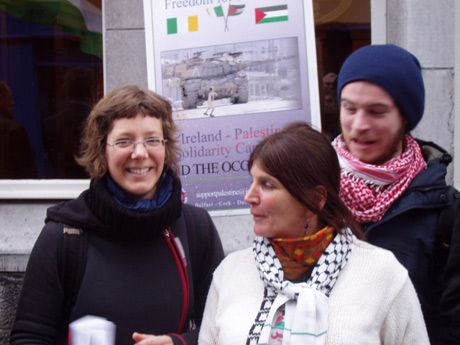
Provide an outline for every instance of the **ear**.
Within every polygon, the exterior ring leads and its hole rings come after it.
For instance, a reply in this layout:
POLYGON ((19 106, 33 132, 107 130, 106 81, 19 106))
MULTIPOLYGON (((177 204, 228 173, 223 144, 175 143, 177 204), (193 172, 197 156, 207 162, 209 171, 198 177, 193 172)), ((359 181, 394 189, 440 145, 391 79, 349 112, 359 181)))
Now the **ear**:
POLYGON ((408 134, 410 132, 409 127, 410 126, 409 122, 402 114, 401 112, 400 115, 403 119, 403 124, 402 122, 403 127, 402 129, 404 134, 408 134))
POLYGON ((314 189, 317 197, 318 207, 319 209, 323 209, 326 203, 327 199, 327 191, 325 187, 321 185, 314 187, 314 189))
MULTIPOLYGON (((327 192, 325 187, 321 185, 314 187, 310 192, 314 200, 317 204, 318 209, 321 210, 323 209, 326 203, 327 199, 327 192)), ((311 209, 306 208, 306 218, 308 219, 313 215, 317 215, 310 210, 311 209)))

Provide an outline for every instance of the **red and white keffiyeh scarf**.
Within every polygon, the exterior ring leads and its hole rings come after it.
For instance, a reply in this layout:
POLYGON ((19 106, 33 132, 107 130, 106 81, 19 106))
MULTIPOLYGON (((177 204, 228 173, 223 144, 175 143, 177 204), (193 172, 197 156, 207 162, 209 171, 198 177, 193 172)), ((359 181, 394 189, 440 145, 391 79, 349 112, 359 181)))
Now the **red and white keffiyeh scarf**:
POLYGON ((332 143, 338 155, 339 161, 341 168, 341 183, 340 196, 359 223, 363 223, 376 222, 382 219, 385 213, 393 203, 396 200, 403 194, 413 180, 426 166, 420 147, 413 137, 407 134, 405 138, 406 145, 405 150, 402 154, 381 165, 375 165, 364 163, 358 159, 347 149, 342 135, 338 136, 332 143))

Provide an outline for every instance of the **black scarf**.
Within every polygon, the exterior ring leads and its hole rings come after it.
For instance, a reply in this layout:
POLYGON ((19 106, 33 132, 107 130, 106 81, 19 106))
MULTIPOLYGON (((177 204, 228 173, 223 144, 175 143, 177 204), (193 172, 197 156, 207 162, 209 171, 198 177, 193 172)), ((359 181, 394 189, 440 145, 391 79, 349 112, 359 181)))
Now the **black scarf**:
POLYGON ((114 235, 132 237, 146 237, 157 236, 180 216, 182 208, 181 197, 181 184, 179 178, 173 174, 173 189, 171 197, 165 203, 162 207, 146 211, 142 211, 126 208, 116 201, 114 197, 109 190, 105 178, 94 180, 91 181, 89 190, 87 190, 84 198, 89 208, 93 213, 105 226, 105 231, 109 232, 114 235))

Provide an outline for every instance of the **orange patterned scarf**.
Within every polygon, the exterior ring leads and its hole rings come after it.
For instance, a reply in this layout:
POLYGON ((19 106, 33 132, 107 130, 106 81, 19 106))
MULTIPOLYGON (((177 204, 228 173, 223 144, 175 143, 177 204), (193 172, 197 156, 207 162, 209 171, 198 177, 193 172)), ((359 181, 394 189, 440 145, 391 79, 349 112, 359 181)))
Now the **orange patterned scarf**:
POLYGON ((275 238, 270 241, 274 248, 276 254, 280 261, 284 271, 284 278, 291 281, 297 281, 311 272, 314 266, 334 237, 335 233, 333 228, 328 226, 320 230, 312 235, 299 238, 288 239, 284 238, 275 238))

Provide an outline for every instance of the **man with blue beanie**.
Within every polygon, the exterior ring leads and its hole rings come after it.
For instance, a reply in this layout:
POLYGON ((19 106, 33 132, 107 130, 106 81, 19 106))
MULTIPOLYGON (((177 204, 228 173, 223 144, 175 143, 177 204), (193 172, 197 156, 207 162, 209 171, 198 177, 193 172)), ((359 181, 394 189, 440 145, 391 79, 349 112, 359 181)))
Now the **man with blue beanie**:
POLYGON ((407 269, 418 294, 432 344, 457 344, 460 337, 460 226, 459 192, 445 183, 446 169, 452 158, 448 153, 435 144, 414 139, 409 132, 420 122, 424 111, 425 93, 420 64, 416 56, 394 44, 366 46, 352 53, 345 61, 338 76, 338 99, 340 103, 340 120, 342 133, 333 141, 342 168, 341 179, 341 196, 356 219, 362 225, 369 242, 392 251, 398 259, 407 269))

